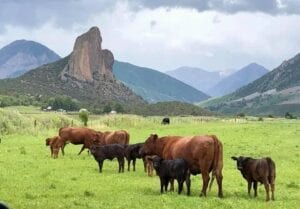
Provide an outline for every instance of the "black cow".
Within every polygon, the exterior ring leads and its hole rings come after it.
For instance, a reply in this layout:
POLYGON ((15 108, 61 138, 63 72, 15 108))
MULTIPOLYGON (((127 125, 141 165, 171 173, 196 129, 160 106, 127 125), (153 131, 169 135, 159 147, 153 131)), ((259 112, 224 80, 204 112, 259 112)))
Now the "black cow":
POLYGON ((164 118, 163 119, 161 123, 161 124, 165 125, 169 125, 170 123, 170 118, 166 118, 168 117, 164 118))
POLYGON ((99 172, 101 173, 104 160, 106 159, 113 160, 111 159, 116 158, 118 159, 119 169, 119 173, 122 172, 124 172, 124 165, 125 149, 127 145, 114 144, 104 145, 103 146, 99 145, 93 145, 95 144, 91 145, 90 150, 95 159, 98 163, 99 167, 99 172))
POLYGON ((139 158, 139 159, 141 158, 143 159, 144 167, 145 172, 146 170, 146 164, 145 160, 142 156, 140 152, 140 150, 144 144, 145 143, 138 143, 136 144, 132 144, 127 146, 125 150, 125 156, 127 160, 128 164, 128 171, 130 171, 130 167, 131 159, 133 162, 133 171, 135 171, 135 169, 136 159, 139 158))
POLYGON ((250 157, 245 157, 242 156, 238 157, 232 157, 233 160, 237 161, 237 168, 241 173, 248 183, 248 193, 250 197, 251 184, 253 183, 254 195, 256 198, 257 194, 257 182, 263 183, 265 187, 266 193, 266 201, 270 201, 269 191, 269 187, 271 187, 272 195, 272 200, 274 200, 275 180, 276 174, 274 161, 270 158, 268 157, 260 159, 254 159, 250 157))
POLYGON ((153 166, 156 171, 157 175, 160 177, 161 193, 163 193, 165 187, 165 191, 167 191, 168 184, 171 179, 176 179, 178 183, 178 194, 182 193, 183 185, 184 181, 186 181, 187 189, 187 195, 190 195, 190 172, 188 168, 188 163, 185 159, 165 160, 159 157, 159 156, 155 156, 149 159, 153 162, 153 166))

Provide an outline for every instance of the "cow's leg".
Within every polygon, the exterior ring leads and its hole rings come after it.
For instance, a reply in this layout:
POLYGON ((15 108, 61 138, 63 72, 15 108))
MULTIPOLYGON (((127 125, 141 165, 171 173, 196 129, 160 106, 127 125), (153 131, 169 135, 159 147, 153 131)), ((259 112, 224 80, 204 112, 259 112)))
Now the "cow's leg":
POLYGON ((264 179, 263 183, 266 191, 266 201, 269 201, 270 200, 269 193, 269 183, 267 179, 264 179))
POLYGON ((144 172, 147 172, 147 164, 145 158, 143 156, 142 161, 143 159, 144 168, 144 172))
POLYGON ((162 195, 163 192, 164 182, 164 178, 162 177, 160 177, 161 193, 162 195))
POLYGON ((223 178, 222 171, 218 169, 215 171, 215 176, 217 181, 218 187, 218 197, 222 198, 223 197, 222 182, 223 178))
POLYGON ((274 195, 275 189, 274 176, 271 180, 272 182, 271 181, 271 186, 272 198, 271 196, 272 200, 275 200, 274 195))
POLYGON ((170 191, 174 191, 174 179, 170 179, 169 182, 170 180, 170 191))
POLYGON ((85 148, 85 145, 83 145, 79 153, 77 154, 80 155, 85 148))
POLYGON ((165 178, 164 181, 165 192, 167 192, 168 182, 169 184, 170 179, 169 178, 165 178))
POLYGON ((123 173, 124 173, 124 169, 125 161, 123 156, 121 159, 121 168, 123 173))
POLYGON ((257 181, 256 181, 254 182, 253 183, 254 197, 257 197, 257 181))
POLYGON ((102 173, 103 161, 103 160, 99 161, 98 162, 99 168, 99 172, 102 173))
POLYGON ((183 184, 184 180, 182 179, 177 180, 178 182, 178 194, 182 194, 181 193, 183 189, 183 184))
POLYGON ((64 154, 64 149, 65 145, 62 145, 61 148, 62 154, 64 157, 65 152, 64 154))
POLYGON ((50 148, 51 156, 53 159, 53 148, 50 144, 50 148))
POLYGON ((250 192, 251 190, 252 183, 249 179, 248 181, 248 191, 247 189, 248 193, 248 196, 251 196, 250 192))
POLYGON ((213 175, 212 173, 212 177, 210 181, 209 187, 209 191, 211 191, 211 188, 213 184, 215 177, 214 173, 213 175))
POLYGON ((190 178, 190 174, 188 174, 186 178, 187 194, 188 195, 190 195, 190 189, 191 183, 190 178))
POLYGON ((135 171, 136 159, 137 158, 133 158, 133 171, 135 171))
POLYGON ((128 166, 128 171, 130 171, 130 168, 131 158, 127 158, 128 166))

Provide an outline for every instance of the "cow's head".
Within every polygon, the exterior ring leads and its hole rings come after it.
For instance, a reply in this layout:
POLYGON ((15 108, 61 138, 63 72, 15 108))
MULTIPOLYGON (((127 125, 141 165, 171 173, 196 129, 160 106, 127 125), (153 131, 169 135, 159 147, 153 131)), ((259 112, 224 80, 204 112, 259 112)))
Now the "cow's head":
POLYGON ((145 142, 141 149, 140 150, 140 155, 143 156, 147 155, 151 155, 155 154, 155 148, 156 142, 158 138, 158 135, 156 134, 151 134, 145 142))
POLYGON ((159 170, 161 166, 161 162, 162 163, 164 159, 156 155, 153 156, 148 158, 149 161, 152 161, 153 165, 153 167, 156 169, 154 170, 159 170))
POLYGON ((238 170, 242 170, 244 166, 250 158, 248 157, 238 156, 240 157, 233 157, 235 156, 231 157, 233 160, 237 161, 237 168, 238 170))
POLYGON ((44 141, 46 142, 46 146, 49 146, 51 141, 51 138, 48 138, 44 141))

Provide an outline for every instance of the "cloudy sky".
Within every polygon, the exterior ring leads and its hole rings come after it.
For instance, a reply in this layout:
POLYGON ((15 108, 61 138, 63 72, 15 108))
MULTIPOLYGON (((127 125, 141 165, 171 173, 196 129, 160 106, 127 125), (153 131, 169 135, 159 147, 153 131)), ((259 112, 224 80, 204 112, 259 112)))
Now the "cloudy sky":
POLYGON ((102 45, 113 52, 115 59, 163 71, 171 70, 181 66, 188 66, 197 67, 211 71, 222 71, 228 69, 238 69, 252 62, 256 62, 270 69, 277 67, 283 60, 288 59, 300 52, 300 0, 167 0, 163 1, 159 0, 121 0, 117 1, 111 0, 24 0, 0 0, 0 48, 17 39, 24 39, 37 41, 47 46, 63 57, 69 54, 72 50, 75 38, 93 26, 98 26, 102 34, 103 41, 102 45))

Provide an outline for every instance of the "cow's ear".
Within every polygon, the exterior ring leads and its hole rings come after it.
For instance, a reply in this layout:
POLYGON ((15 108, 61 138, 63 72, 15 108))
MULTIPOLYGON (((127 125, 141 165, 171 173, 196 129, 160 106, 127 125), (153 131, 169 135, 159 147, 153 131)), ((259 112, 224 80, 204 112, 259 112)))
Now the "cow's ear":
POLYGON ((158 137, 158 135, 156 134, 155 135, 154 133, 153 138, 155 141, 158 137))
POLYGON ((236 161, 238 160, 237 157, 232 156, 231 158, 236 161))

